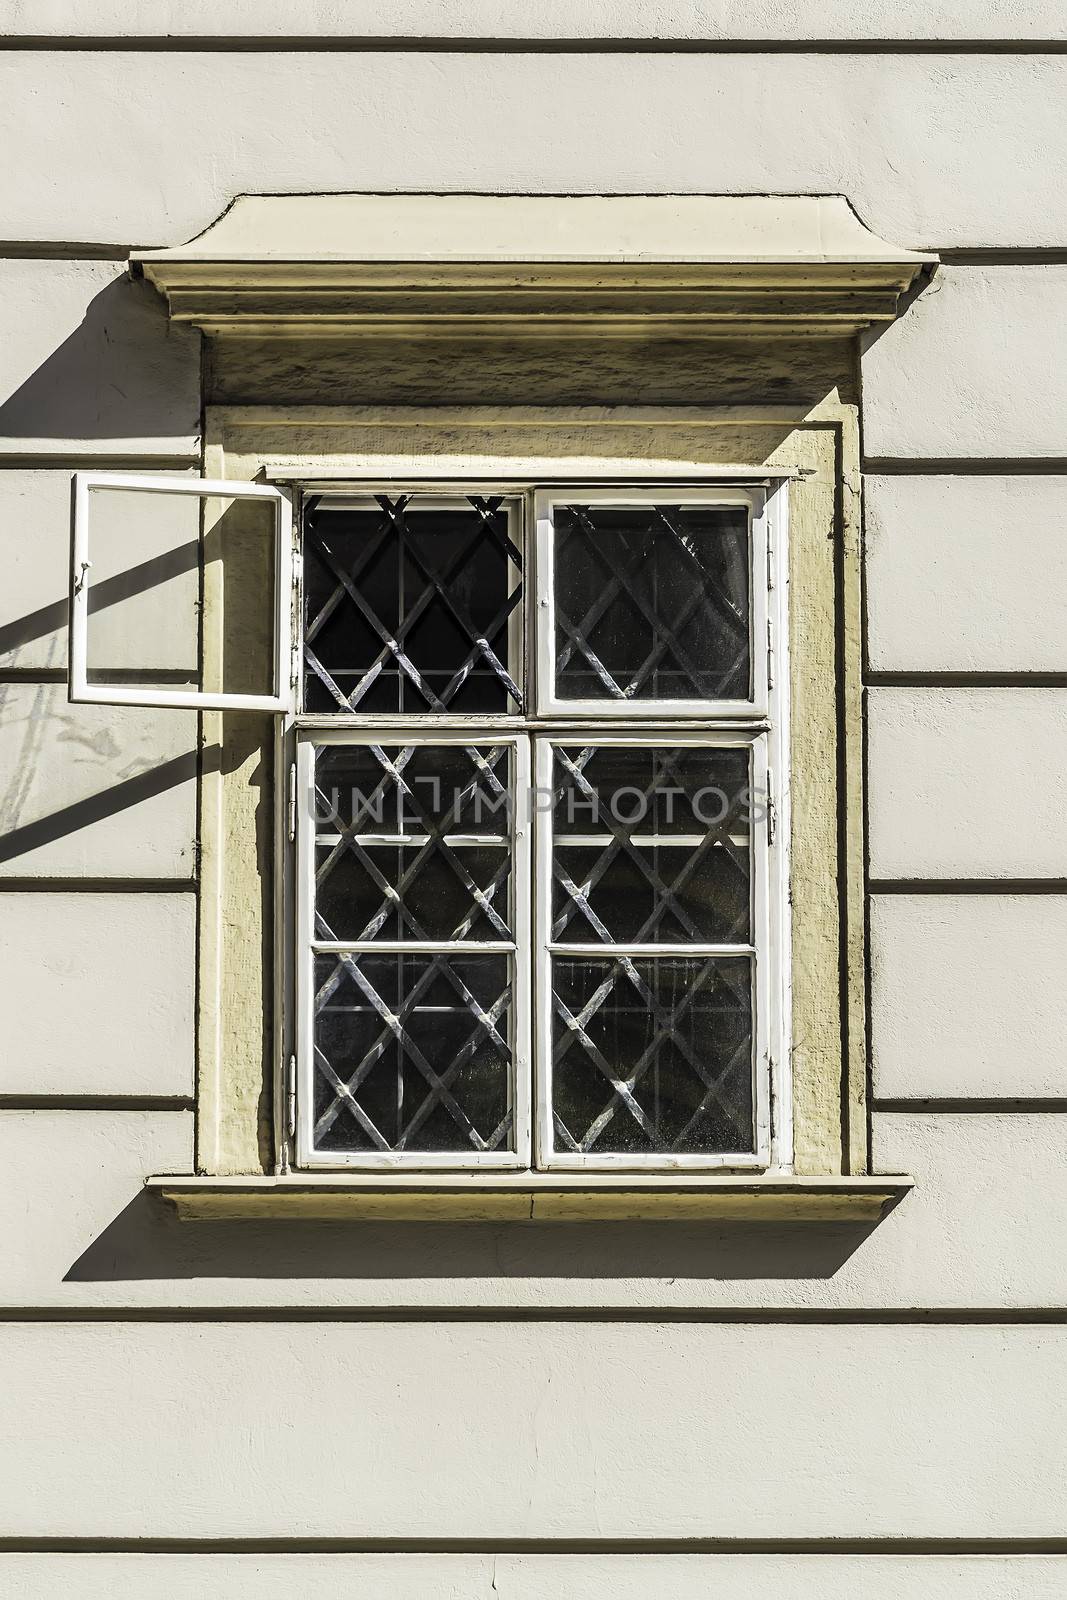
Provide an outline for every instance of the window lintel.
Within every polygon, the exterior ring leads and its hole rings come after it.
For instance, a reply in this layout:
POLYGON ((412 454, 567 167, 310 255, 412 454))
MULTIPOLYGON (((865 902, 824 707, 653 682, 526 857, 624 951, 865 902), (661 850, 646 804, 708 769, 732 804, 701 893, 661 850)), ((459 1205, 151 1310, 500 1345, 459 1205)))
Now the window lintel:
POLYGON ((845 336, 897 317, 900 297, 937 257, 895 247, 866 228, 843 196, 754 195, 506 196, 502 195, 354 194, 241 196, 198 237, 173 249, 134 252, 131 265, 165 296, 172 319, 217 335, 293 336, 404 335, 555 337, 581 329, 616 336, 654 330, 676 339, 719 332, 745 337, 818 332, 845 336))

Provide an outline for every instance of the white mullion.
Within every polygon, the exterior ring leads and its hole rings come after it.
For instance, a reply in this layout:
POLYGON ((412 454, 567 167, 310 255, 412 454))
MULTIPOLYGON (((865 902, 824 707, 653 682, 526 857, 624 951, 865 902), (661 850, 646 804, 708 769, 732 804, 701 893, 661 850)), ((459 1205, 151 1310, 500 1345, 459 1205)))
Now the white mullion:
MULTIPOLYGON (((534 740, 535 857, 534 861, 535 917, 534 987, 536 1060, 534 1070, 535 1129, 534 1162, 539 1169, 553 1166, 553 1098, 552 1075, 553 997, 551 937, 553 880, 553 851, 552 830, 554 745, 549 737, 534 740)), ((541 683, 542 638, 544 629, 538 639, 538 695, 542 694, 541 683)), ((538 622, 543 624, 543 601, 539 601, 538 622)), ((538 544, 538 562, 540 567, 541 548, 538 544)))
POLYGON ((297 930, 295 964, 296 975, 297 1135, 297 1164, 303 1167, 313 1165, 312 1124, 314 1097, 314 971, 313 940, 315 885, 315 853, 314 796, 316 747, 308 741, 298 741, 296 755, 297 771, 296 864, 296 914, 297 930))

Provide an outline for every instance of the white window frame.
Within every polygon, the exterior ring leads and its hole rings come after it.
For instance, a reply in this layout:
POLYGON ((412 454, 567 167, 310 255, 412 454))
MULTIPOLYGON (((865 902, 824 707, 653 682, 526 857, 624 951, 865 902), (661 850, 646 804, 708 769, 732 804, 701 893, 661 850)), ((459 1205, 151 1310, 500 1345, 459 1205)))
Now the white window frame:
POLYGON ((290 713, 294 707, 293 657, 294 641, 292 602, 293 578, 292 503, 288 494, 274 485, 233 481, 79 471, 74 477, 68 688, 71 702, 202 710, 249 710, 290 713), (89 681, 88 645, 91 556, 91 496, 94 490, 148 492, 208 499, 269 501, 276 509, 273 524, 275 600, 273 664, 274 691, 270 694, 214 693, 191 689, 94 683, 89 681))
MULTIPOLYGON (((733 1170, 792 1170, 788 868, 787 478, 772 487, 756 479, 715 487, 680 482, 591 485, 586 481, 548 486, 510 480, 488 485, 482 477, 450 482, 355 480, 325 486, 316 479, 313 493, 340 502, 402 492, 426 495, 427 503, 449 503, 468 494, 494 494, 522 504, 509 529, 524 558, 525 659, 517 662, 527 710, 487 715, 414 713, 404 716, 356 713, 298 713, 292 721, 299 749, 313 732, 320 743, 515 742, 527 746, 535 799, 554 744, 599 742, 634 746, 665 744, 749 746, 753 751, 752 789, 767 796, 768 819, 753 829, 753 945, 742 947, 678 945, 640 947, 643 955, 751 954, 753 965, 754 1147, 752 1151, 671 1155, 575 1154, 554 1151, 551 1134, 551 1000, 547 938, 551 901, 551 818, 539 800, 533 805, 531 862, 536 888, 525 898, 532 930, 524 961, 516 954, 516 1009, 527 995, 525 1029, 527 1157, 510 1163, 512 1170, 661 1173, 733 1170), (742 702, 570 702, 545 696, 546 652, 553 648, 554 627, 541 620, 551 611, 552 524, 544 514, 554 503, 596 502, 622 505, 650 503, 739 505, 749 507, 754 699, 742 702), (619 728, 623 716, 637 728, 619 728)), ((306 1132, 313 1078, 309 1024, 311 995, 298 996, 295 1077, 297 1100, 293 1156, 297 1167, 410 1171, 502 1166, 499 1158, 479 1155, 312 1152, 306 1132)), ((298 965, 306 945, 310 905, 296 912, 298 965)), ((595 945, 587 953, 609 955, 627 946, 595 945)), ((297 865, 298 901, 308 879, 306 866, 297 865)), ((297 835, 309 833, 300 802, 296 823, 297 835)), ((515 821, 529 828, 520 794, 515 821)), ((524 1086, 515 1082, 516 1124, 524 1086)), ((300 796, 309 790, 303 770, 296 780, 300 796)), ((514 1061, 519 1076, 520 1047, 517 1034, 514 1061)), ((302 640, 299 702, 303 704, 302 640)), ((403 949, 422 948, 404 940, 403 949)))
POLYGON ((769 709, 769 658, 770 628, 768 585, 763 576, 770 574, 770 548, 766 494, 761 488, 703 487, 689 489, 683 484, 664 486, 554 486, 539 488, 534 493, 536 613, 546 624, 536 629, 536 706, 539 715, 580 719, 670 720, 695 718, 713 722, 767 716, 769 709), (718 700, 664 699, 561 698, 557 693, 555 680, 556 630, 554 506, 576 504, 627 507, 666 502, 673 504, 743 507, 749 513, 750 569, 750 610, 753 694, 751 698, 718 700))
POLYGON ((535 1157, 538 1168, 546 1170, 666 1170, 765 1169, 771 1162, 771 1117, 774 1034, 773 979, 782 968, 779 945, 781 935, 772 911, 772 858, 777 835, 761 818, 759 809, 770 804, 769 731, 697 731, 670 729, 661 738, 652 730, 605 735, 600 728, 540 733, 536 743, 536 785, 540 796, 553 790, 553 755, 556 747, 586 748, 594 739, 599 748, 653 748, 658 744, 697 749, 750 749, 750 785, 754 815, 750 829, 751 943, 650 943, 554 941, 551 936, 554 849, 552 808, 538 806, 535 875, 537 989, 535 999, 537 1022, 535 1157), (610 959, 617 956, 689 958, 741 956, 752 961, 752 1067, 754 1151, 737 1153, 630 1154, 610 1152, 576 1153, 555 1148, 552 1069, 554 1018, 552 969, 555 956, 610 959))
MULTIPOLYGON (((516 661, 527 710, 494 715, 438 714, 303 713, 302 605, 290 493, 271 484, 92 472, 75 474, 71 596, 70 688, 72 700, 181 709, 279 712, 278 755, 294 762, 294 894, 286 886, 284 828, 279 827, 279 982, 280 1106, 296 1105, 280 1124, 282 1166, 293 1155, 300 1167, 405 1171, 478 1170, 653 1171, 793 1168, 789 1021, 791 1010, 788 868, 789 819, 787 589, 788 478, 770 490, 759 476, 714 486, 690 481, 611 483, 454 480, 448 483, 354 478, 314 489, 332 500, 411 491, 437 501, 487 493, 515 501, 510 531, 524 558, 525 659, 516 661), (753 788, 768 795, 768 823, 753 829, 753 946, 641 945, 643 955, 751 954, 754 986, 754 1151, 689 1155, 575 1154, 553 1150, 551 1122, 551 1006, 548 936, 551 918, 551 816, 538 804, 529 816, 523 797, 532 791, 530 750, 538 748, 536 782, 541 784, 553 745, 594 741, 606 744, 750 745, 754 753, 753 788), (513 960, 513 1151, 504 1152, 323 1152, 310 1149, 313 1066, 311 967, 314 859, 309 806, 314 747, 344 744, 484 744, 513 744, 518 804, 513 808, 515 944, 446 941, 443 945, 380 941, 341 946, 378 951, 499 950, 513 960), (554 636, 551 507, 558 503, 645 504, 656 503, 749 506, 754 698, 746 701, 566 701, 550 692, 554 636), (90 556, 88 499, 95 488, 234 499, 265 499, 274 503, 276 610, 273 662, 276 692, 269 696, 88 684, 86 667, 90 556), (536 859, 537 909, 531 894, 531 867, 536 859)), ((602 956, 637 947, 596 944, 587 951, 602 956)))
POLYGON ((321 941, 314 938, 315 868, 314 765, 316 749, 341 746, 402 745, 510 746, 513 750, 515 795, 527 796, 530 784, 528 735, 497 726, 429 729, 395 721, 390 728, 380 721, 374 733, 339 721, 339 726, 302 730, 297 742, 296 892, 296 1162, 303 1168, 421 1171, 477 1169, 483 1171, 528 1170, 531 1164, 532 994, 530 824, 523 805, 511 803, 512 855, 510 894, 514 940, 386 940, 321 941), (505 954, 512 964, 511 1095, 514 1149, 506 1151, 434 1152, 341 1152, 316 1150, 312 1144, 314 1093, 314 958, 315 954, 434 954, 440 951, 462 955, 505 954))

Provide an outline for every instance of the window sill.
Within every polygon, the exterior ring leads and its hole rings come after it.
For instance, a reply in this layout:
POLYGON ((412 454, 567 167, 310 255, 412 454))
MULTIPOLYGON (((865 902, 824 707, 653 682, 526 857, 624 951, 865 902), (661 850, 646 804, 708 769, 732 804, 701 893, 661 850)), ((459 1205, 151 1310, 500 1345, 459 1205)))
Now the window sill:
POLYGON ((147 1179, 146 1187, 174 1205, 181 1220, 271 1220, 545 1222, 639 1221, 876 1222, 914 1186, 909 1176, 677 1176, 525 1174, 488 1180, 484 1175, 330 1175, 300 1173, 281 1176, 158 1176, 147 1179))

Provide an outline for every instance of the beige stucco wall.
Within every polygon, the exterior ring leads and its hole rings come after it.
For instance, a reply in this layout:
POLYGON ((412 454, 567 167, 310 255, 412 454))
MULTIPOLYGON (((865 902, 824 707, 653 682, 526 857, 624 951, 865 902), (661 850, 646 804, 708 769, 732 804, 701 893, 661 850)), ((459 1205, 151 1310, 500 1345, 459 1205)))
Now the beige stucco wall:
POLYGON ((1062 973, 1067 962, 1067 711, 1063 483, 1067 473, 1067 136, 1063 8, 1049 0, 798 6, 669 3, 364 5, 262 0, 158 6, 6 2, 0 26, 29 47, 0 53, 0 469, 0 1002, 6 1019, 0 1071, 0 1385, 0 1589, 13 1595, 375 1593, 391 1598, 688 1595, 1048 1600, 1067 1586, 1063 1537, 1067 1171, 1062 973), (913 1173, 916 1191, 875 1230, 662 1227, 508 1228, 182 1225, 141 1194, 142 1177, 192 1164, 197 841, 194 718, 67 705, 63 683, 69 470, 81 464, 188 471, 200 467, 200 345, 123 266, 129 248, 178 243, 210 222, 237 191, 361 189, 845 192, 868 225, 901 245, 950 252, 935 282, 863 352, 873 1145, 875 1168, 913 1173), (443 39, 540 41, 539 50, 448 51, 443 39))

